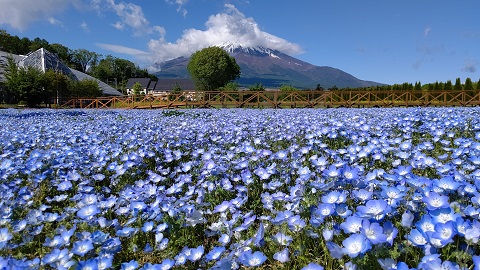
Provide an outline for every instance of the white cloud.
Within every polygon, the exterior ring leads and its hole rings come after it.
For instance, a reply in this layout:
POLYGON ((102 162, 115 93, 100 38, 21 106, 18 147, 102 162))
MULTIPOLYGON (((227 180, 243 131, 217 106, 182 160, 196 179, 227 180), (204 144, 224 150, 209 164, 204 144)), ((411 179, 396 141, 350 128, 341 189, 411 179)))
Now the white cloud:
POLYGON ((188 13, 188 12, 184 7, 188 1, 189 0, 165 0, 166 3, 171 4, 176 4, 178 5, 177 12, 182 13, 183 17, 185 17, 188 13))
POLYGON ((144 14, 141 6, 131 3, 120 2, 118 3, 114 0, 108 0, 104 1, 98 0, 92 0, 91 3, 92 7, 96 9, 100 13, 105 9, 114 11, 120 20, 112 24, 113 27, 119 30, 123 30, 128 27, 133 30, 135 36, 138 36, 146 34, 151 34, 155 32, 163 33, 157 30, 163 27, 157 26, 150 26, 150 23, 144 14))
POLYGON ((465 65, 463 66, 462 71, 470 73, 475 73, 477 70, 478 62, 474 60, 470 59, 469 59, 465 61, 465 65))
POLYGON ((82 22, 80 25, 80 29, 81 28, 87 33, 91 32, 90 31, 88 24, 86 22, 82 22))
POLYGON ((424 30, 423 34, 425 35, 423 36, 428 36, 430 34, 431 28, 432 27, 426 27, 424 30))
POLYGON ((36 0, 0 0, 0 25, 9 25, 14 28, 20 30, 24 30, 32 23, 39 21, 46 21, 57 25, 59 21, 53 19, 53 15, 63 12, 66 9, 71 5, 76 7, 79 6, 79 0, 44 0, 40 1, 36 0))
POLYGON ((160 62, 182 56, 189 56, 196 51, 211 46, 219 45, 228 42, 240 43, 242 46, 253 47, 261 46, 277 50, 289 54, 298 54, 303 52, 299 45, 260 30, 260 28, 253 18, 248 18, 234 6, 230 4, 225 4, 226 12, 210 16, 206 24, 207 30, 189 29, 185 30, 182 36, 174 43, 166 42, 163 38, 156 40, 152 40, 147 44, 153 55, 152 62, 160 62))
POLYGON ((133 55, 131 56, 139 57, 149 55, 149 53, 141 50, 130 48, 118 45, 108 44, 101 43, 97 43, 96 45, 103 49, 122 54, 133 55))
POLYGON ((112 26, 118 30, 122 31, 123 29, 124 31, 124 24, 120 22, 116 22, 115 24, 111 24, 112 26))
POLYGON ((63 27, 63 23, 60 21, 52 17, 50 17, 49 19, 48 17, 48 22, 53 25, 58 25, 63 27))

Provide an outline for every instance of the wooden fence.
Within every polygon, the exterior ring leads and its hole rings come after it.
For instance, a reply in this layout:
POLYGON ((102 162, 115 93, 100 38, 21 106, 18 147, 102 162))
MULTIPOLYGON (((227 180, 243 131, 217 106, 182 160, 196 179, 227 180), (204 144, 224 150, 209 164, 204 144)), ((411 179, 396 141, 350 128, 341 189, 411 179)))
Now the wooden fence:
POLYGON ((349 91, 342 90, 331 91, 293 91, 289 92, 273 91, 186 91, 178 93, 171 93, 160 95, 130 96, 118 97, 82 98, 72 99, 59 103, 57 107, 70 108, 121 108, 142 109, 165 108, 311 108, 334 107, 383 107, 436 106, 475 106, 480 105, 480 90, 446 91, 349 91))

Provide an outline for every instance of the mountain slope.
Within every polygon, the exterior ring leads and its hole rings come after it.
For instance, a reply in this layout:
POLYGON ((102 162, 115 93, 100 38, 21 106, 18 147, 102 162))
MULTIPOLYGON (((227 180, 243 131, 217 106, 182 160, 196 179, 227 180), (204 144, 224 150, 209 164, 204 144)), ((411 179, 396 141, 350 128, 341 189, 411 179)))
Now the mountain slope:
MULTIPOLYGON (((323 66, 316 66, 300 60, 275 50, 261 47, 246 47, 233 43, 226 43, 219 46, 235 58, 237 63, 241 69, 241 75, 237 82, 242 86, 248 86, 259 83, 268 88, 277 88, 283 85, 290 85, 302 89, 313 89, 319 84, 324 88, 328 88, 335 85, 340 88, 349 87, 365 87, 377 85, 382 85, 379 83, 360 80, 345 72, 331 67, 323 66)), ((189 74, 186 68, 190 58, 180 57, 160 64, 161 71, 155 75, 160 78, 188 78, 189 74)))

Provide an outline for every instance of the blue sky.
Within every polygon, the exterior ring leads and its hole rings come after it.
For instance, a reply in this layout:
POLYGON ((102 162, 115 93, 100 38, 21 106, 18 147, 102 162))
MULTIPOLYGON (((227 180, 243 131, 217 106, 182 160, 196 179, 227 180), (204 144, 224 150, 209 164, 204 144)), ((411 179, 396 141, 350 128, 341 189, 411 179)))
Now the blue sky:
POLYGON ((248 0, 77 0, 0 0, 0 28, 13 35, 30 38, 41 37, 52 43, 60 43, 72 49, 84 48, 105 55, 109 54, 131 60, 142 67, 153 67, 154 63, 181 56, 188 56, 198 49, 227 42, 238 42, 248 46, 262 46, 277 49, 314 65, 338 68, 358 78, 390 84, 419 81, 424 83, 469 78, 476 82, 480 77, 480 0, 449 1, 445 0, 407 0, 401 1, 379 0, 248 0))

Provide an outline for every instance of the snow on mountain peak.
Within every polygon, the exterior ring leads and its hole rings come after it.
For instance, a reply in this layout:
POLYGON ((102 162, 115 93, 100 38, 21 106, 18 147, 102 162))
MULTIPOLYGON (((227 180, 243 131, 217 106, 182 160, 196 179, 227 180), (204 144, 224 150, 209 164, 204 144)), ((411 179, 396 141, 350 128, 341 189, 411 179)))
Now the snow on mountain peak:
POLYGON ((217 46, 229 53, 240 52, 238 51, 248 54, 266 54, 273 58, 277 58, 280 59, 280 57, 274 53, 276 51, 260 46, 252 47, 241 45, 243 44, 228 41, 221 44, 217 46))

